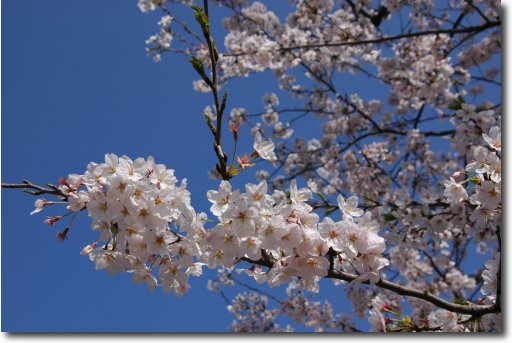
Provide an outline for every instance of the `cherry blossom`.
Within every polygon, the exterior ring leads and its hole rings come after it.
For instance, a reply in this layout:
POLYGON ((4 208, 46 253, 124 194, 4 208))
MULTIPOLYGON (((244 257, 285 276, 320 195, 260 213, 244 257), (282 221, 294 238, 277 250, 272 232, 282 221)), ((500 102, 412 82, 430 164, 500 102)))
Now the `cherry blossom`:
POLYGON ((261 158, 262 158, 269 161, 275 161, 277 158, 274 152, 275 146, 275 144, 270 140, 263 140, 263 139, 260 132, 258 131, 255 136, 254 147, 255 150, 261 158))
POLYGON ((158 62, 168 53, 185 54, 198 74, 192 88, 213 95, 214 105, 205 107, 206 134, 212 134, 217 161, 208 174, 219 181, 205 193, 210 204, 210 215, 194 210, 186 179, 179 181, 174 171, 152 159, 106 154, 103 163, 90 162, 83 174, 69 174, 56 185, 38 186, 25 181, 7 188, 21 188, 35 195, 54 195, 59 201, 35 200, 33 215, 44 210, 47 205, 62 204, 68 212, 45 219, 48 224, 60 225, 67 216, 70 224, 57 234, 62 240, 68 237, 73 219, 81 212, 88 214, 98 240, 85 242, 81 254, 90 258, 95 268, 111 274, 130 273, 134 282, 182 296, 190 290, 189 276, 201 277, 203 267, 218 270, 217 279, 208 281, 208 289, 221 293, 234 320, 231 329, 240 332, 267 332, 292 331, 294 327, 278 325, 278 316, 288 316, 294 323, 322 331, 358 331, 348 315, 334 312, 331 303, 313 300, 330 279, 352 305, 353 316, 367 317, 371 331, 386 332, 465 331, 501 331, 501 280, 502 154, 501 130, 502 116, 500 71, 493 60, 501 55, 501 10, 499 1, 450 1, 442 5, 433 1, 368 1, 296 0, 285 15, 273 11, 270 1, 210 1, 223 8, 225 35, 222 46, 211 33, 217 29, 208 1, 192 8, 197 23, 183 23, 174 5, 192 6, 192 1, 140 0, 136 3, 142 13, 160 13, 155 34, 147 40, 147 52, 158 62), (224 88, 231 80, 269 71, 275 76, 277 91, 263 90, 261 111, 232 98, 224 88), (272 287, 287 284, 286 297, 281 300, 245 283, 252 281, 272 287), (228 301, 223 287, 248 288, 228 301), (257 163, 256 183, 240 182, 239 174, 251 175, 257 163), (253 152, 240 151, 241 142, 251 143, 253 134, 253 152), (228 137, 223 137, 222 122, 232 126, 228 137), (350 80, 364 76, 364 88, 350 80), (269 162, 260 167, 258 156, 269 162))

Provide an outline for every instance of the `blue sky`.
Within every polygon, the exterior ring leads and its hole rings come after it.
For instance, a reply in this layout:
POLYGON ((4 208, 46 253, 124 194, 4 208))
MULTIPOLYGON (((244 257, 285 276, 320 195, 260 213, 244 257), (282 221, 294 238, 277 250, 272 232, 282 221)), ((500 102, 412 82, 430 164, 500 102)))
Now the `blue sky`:
MULTIPOLYGON (((207 189, 217 189, 218 182, 207 178, 207 172, 215 163, 211 138, 202 116, 204 107, 212 103, 210 95, 193 92, 192 82, 197 76, 183 56, 165 55, 159 64, 146 56, 144 40, 157 31, 158 16, 140 13, 135 1, 117 0, 67 0, 29 1, 3 0, 2 6, 2 182, 19 182, 24 177, 38 184, 52 182, 69 173, 82 173, 90 161, 102 161, 106 152, 133 157, 153 155, 156 161, 176 170, 178 179, 187 178, 194 208, 206 212, 210 206, 205 196, 207 189)), ((47 228, 43 223, 44 216, 61 214, 53 209, 30 217, 35 198, 16 191, 2 189, 2 331, 226 331, 233 317, 227 312, 222 297, 206 289, 207 277, 191 278, 192 288, 182 299, 159 291, 150 294, 144 285, 133 284, 129 275, 111 277, 96 270, 88 259, 79 255, 81 248, 98 238, 89 227, 89 218, 84 215, 78 217, 65 243, 55 240, 55 233, 63 227, 47 228)), ((261 95, 277 89, 274 79, 268 72, 245 80, 235 80, 229 84, 230 94, 227 108, 244 107, 261 112, 261 95)), ((350 311, 341 289, 324 282, 322 286, 333 305, 346 313, 350 311)), ((249 149, 253 139, 245 132, 241 146, 249 149)), ((192 23, 192 11, 181 9, 180 16, 192 23)), ((254 175, 252 170, 234 184, 239 187, 254 175)), ((350 84, 364 89, 365 78, 350 84)))

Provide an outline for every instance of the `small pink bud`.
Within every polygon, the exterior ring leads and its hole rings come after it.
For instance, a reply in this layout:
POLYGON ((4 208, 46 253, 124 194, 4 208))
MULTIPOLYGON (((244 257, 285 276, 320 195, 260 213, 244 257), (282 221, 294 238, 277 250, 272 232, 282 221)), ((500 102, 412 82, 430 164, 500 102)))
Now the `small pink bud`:
POLYGON ((391 305, 387 302, 386 302, 382 304, 380 310, 381 311, 388 311, 392 310, 392 309, 391 305))
POLYGON ((58 216, 52 217, 47 216, 47 219, 44 220, 44 223, 50 226, 53 226, 55 222, 56 222, 62 218, 62 216, 58 216))
POLYGON ((64 185, 69 187, 69 185, 67 181, 67 178, 63 176, 64 177, 60 177, 58 180, 58 182, 60 185, 64 185))
POLYGON ((238 134, 239 128, 240 128, 238 124, 234 123, 230 125, 230 131, 234 132, 233 133, 234 140, 237 141, 238 139, 238 134))
POLYGON ((82 249, 80 253, 82 256, 86 256, 90 254, 96 246, 97 244, 97 242, 95 242, 93 243, 88 245, 82 249))
POLYGON ((465 175, 464 171, 457 171, 453 173, 452 176, 456 182, 460 182, 465 175))
POLYGON ((66 238, 67 240, 67 234, 69 230, 69 227, 67 228, 63 231, 58 232, 56 235, 56 237, 58 240, 63 242, 66 238))

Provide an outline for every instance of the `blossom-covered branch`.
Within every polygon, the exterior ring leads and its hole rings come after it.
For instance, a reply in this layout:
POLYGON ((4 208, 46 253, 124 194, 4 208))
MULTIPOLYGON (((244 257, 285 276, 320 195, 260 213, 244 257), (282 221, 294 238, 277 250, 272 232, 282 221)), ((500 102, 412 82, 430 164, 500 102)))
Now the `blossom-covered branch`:
MULTIPOLYGON (((319 331, 324 328, 356 331, 348 319, 335 320, 331 307, 308 300, 298 292, 318 293, 325 279, 344 286, 354 314, 368 319, 373 331, 501 331, 502 270, 501 218, 502 214, 501 113, 499 57, 501 53, 501 11, 499 1, 451 1, 443 4, 432 1, 366 1, 296 0, 285 17, 276 13, 259 1, 223 0, 213 2, 226 9, 224 49, 216 45, 212 33, 216 24, 212 4, 204 0, 201 8, 187 0, 138 0, 142 12, 162 11, 158 32, 147 40, 149 54, 159 62, 164 52, 178 52, 192 56, 190 61, 199 78, 192 84, 197 91, 212 93, 214 106, 207 106, 203 115, 213 139, 217 164, 210 176, 219 179, 218 188, 207 191, 211 215, 194 210, 185 179, 179 185, 173 170, 155 162, 152 157, 135 159, 108 153, 102 163, 90 163, 84 174, 72 174, 47 188, 29 183, 1 185, 7 188, 20 188, 34 195, 55 195, 59 201, 36 200, 34 214, 50 205, 65 205, 62 216, 46 219, 51 226, 66 215, 74 215, 61 235, 64 239, 77 212, 87 211, 100 238, 81 250, 101 270, 132 273, 134 280, 181 296, 187 292, 190 276, 200 276, 204 267, 232 273, 221 277, 226 284, 235 283, 232 272, 242 274, 273 287, 288 283, 288 299, 278 301, 280 309, 269 309, 266 299, 273 298, 242 280, 237 283, 249 291, 230 300, 222 293, 236 319, 232 329, 239 331, 281 331, 276 318, 282 313, 319 331), (262 93, 263 110, 234 107, 227 111, 228 93, 219 91, 231 80, 266 71, 274 73, 279 91, 262 93), (201 34, 173 15, 174 2, 191 6, 201 34), (255 170, 256 182, 237 185, 237 175, 255 170), (229 125, 234 150, 230 159, 222 128, 229 125), (239 154, 241 140, 251 141, 253 150, 239 154), (304 310, 294 312, 293 305, 304 306, 304 310), (407 299, 406 314, 401 298, 407 299)), ((230 98, 230 104, 243 100, 230 98)))

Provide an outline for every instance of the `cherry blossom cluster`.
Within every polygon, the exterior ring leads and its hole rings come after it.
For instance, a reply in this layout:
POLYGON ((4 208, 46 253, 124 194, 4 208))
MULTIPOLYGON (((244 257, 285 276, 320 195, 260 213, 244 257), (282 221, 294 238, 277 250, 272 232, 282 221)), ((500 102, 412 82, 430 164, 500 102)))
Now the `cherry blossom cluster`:
POLYGON ((371 302, 371 308, 369 312, 369 321, 371 325, 371 330, 375 332, 420 332, 424 331, 461 332, 469 332, 469 328, 464 324, 468 323, 471 316, 458 314, 444 309, 438 309, 430 313, 427 318, 419 322, 415 322, 411 317, 403 315, 400 311, 395 308, 395 304, 391 302, 388 299, 377 296, 371 302))
POLYGON ((329 270, 338 269, 348 270, 358 273, 360 281, 369 280, 376 283, 380 278, 380 270, 390 263, 382 255, 386 247, 384 239, 378 235, 379 225, 372 218, 371 212, 365 212, 357 207, 359 200, 355 197, 345 199, 341 194, 338 198, 338 206, 343 215, 343 220, 335 221, 326 216, 320 223, 320 217, 307 202, 313 196, 310 188, 298 188, 295 180, 291 180, 289 192, 276 191, 271 195, 267 194, 268 188, 266 181, 262 181, 258 184, 247 184, 245 194, 233 188, 229 181, 222 181, 218 190, 210 190, 207 195, 212 205, 210 210, 219 219, 219 224, 209 231, 206 239, 210 244, 210 250, 204 254, 208 257, 206 262, 210 267, 231 266, 238 260, 263 261, 271 262, 273 266, 264 271, 262 268, 254 268, 250 273, 258 283, 266 282, 271 286, 287 283, 299 277, 307 289, 313 290, 318 287, 318 280, 328 274, 329 270))
MULTIPOLYGON (((403 40, 393 46, 394 57, 390 58, 383 58, 379 63, 379 72, 383 80, 390 83, 392 87, 389 100, 391 104, 396 105, 398 113, 406 113, 410 108, 419 109, 427 102, 438 106, 447 104, 459 95, 452 91, 453 75, 455 70, 445 52, 451 44, 449 35, 416 37, 409 40, 403 40)), ((460 66, 458 73, 467 73, 460 66)))
MULTIPOLYGON (((501 211, 501 131, 499 126, 494 126, 480 134, 480 138, 474 134, 472 142, 479 143, 469 148, 467 154, 470 158, 464 172, 457 172, 444 182, 444 190, 443 195, 453 213, 457 213, 460 217, 456 220, 447 221, 442 215, 433 216, 430 222, 437 235, 445 236, 447 229, 460 235, 460 229, 466 230, 465 226, 471 223, 471 227, 466 228, 475 231, 479 246, 479 252, 486 253, 489 241, 494 241, 495 235, 500 235, 499 230, 501 211)), ((469 324, 472 329, 501 330, 501 319, 499 314, 489 314, 470 322, 470 316, 463 315, 443 309, 435 309, 425 302, 416 308, 414 312, 416 317, 423 318, 423 322, 429 324, 422 326, 417 322, 397 312, 388 302, 377 297, 372 300, 372 307, 369 313, 369 320, 374 331, 391 331, 395 330, 406 331, 443 331, 456 332, 469 331, 469 324), (389 314, 400 317, 394 321, 390 319, 389 314)), ((436 286, 440 292, 451 290, 459 297, 464 297, 464 289, 472 290, 476 286, 475 279, 466 275, 459 269, 454 268, 453 263, 439 259, 436 264, 423 262, 418 250, 407 249, 399 251, 397 246, 390 249, 391 263, 403 270, 407 270, 409 274, 404 275, 412 281, 423 275, 429 275, 433 272, 432 267, 439 269, 440 265, 446 265, 446 270, 442 275, 442 281, 436 286)), ((500 252, 495 252, 491 260, 487 261, 480 277, 484 280, 479 291, 487 297, 478 301, 481 303, 495 303, 498 290, 498 275, 500 271, 500 252)), ((479 128, 480 132, 489 125, 487 121, 477 120, 483 117, 492 116, 492 111, 477 111, 473 105, 463 104, 456 114, 457 119, 470 127, 479 128)), ((421 213, 416 212, 415 219, 411 217, 411 224, 417 223, 421 213)), ((415 288, 422 287, 415 281, 415 288)), ((493 117, 492 124, 496 123, 493 117)))
POLYGON ((491 301, 495 301, 495 297, 498 286, 497 274, 498 274, 500 267, 500 253, 496 253, 493 258, 485 263, 486 269, 482 273, 482 277, 484 281, 481 290, 482 294, 487 295, 487 299, 491 301))
MULTIPOLYGON (((341 194, 337 200, 344 219, 335 222, 327 216, 321 223, 319 216, 307 202, 313 196, 310 188, 298 188, 294 179, 288 192, 276 191, 271 195, 267 194, 267 183, 247 184, 245 194, 233 189, 229 181, 222 181, 218 191, 209 190, 207 196, 212 205, 210 210, 220 223, 208 231, 203 226, 207 216, 203 213, 197 214, 191 205, 185 179, 178 187, 174 171, 156 163, 153 158, 132 160, 128 157, 106 154, 104 163, 90 163, 84 175, 73 174, 61 180, 59 189, 67 196, 68 210, 76 212, 86 209, 92 219, 92 228, 100 233, 99 240, 85 247, 81 254, 88 255, 98 269, 106 269, 108 273, 131 272, 135 282, 146 282, 150 290, 160 285, 165 292, 172 291, 180 296, 188 290, 188 275, 200 276, 202 264, 211 268, 230 267, 242 260, 257 264, 259 260, 274 264, 264 272, 260 264, 248 272, 259 282, 268 282, 271 287, 300 278, 307 289, 316 290, 319 279, 327 275, 330 270, 343 270, 358 273, 358 281, 370 280, 373 284, 380 279, 380 270, 390 262, 382 256, 386 247, 383 238, 378 235, 379 225, 371 219, 371 214, 358 208, 358 198, 345 199, 341 194), (152 273, 158 269, 158 280, 152 273), (98 247, 100 241, 105 244, 98 247)), ((271 141, 264 141, 258 133, 254 146, 262 157, 272 159, 273 150, 271 141)), ((36 209, 33 213, 40 211, 48 203, 40 199, 35 202, 36 209)))
POLYGON ((316 301, 306 292, 304 292, 299 282, 291 282, 286 290, 287 298, 280 303, 281 312, 293 319, 297 323, 314 328, 316 332, 335 331, 342 331, 351 332, 354 328, 351 318, 345 314, 335 314, 333 307, 329 301, 316 301))
MULTIPOLYGON (((335 314, 330 301, 314 301, 310 293, 303 290, 303 284, 297 280, 293 280, 286 288, 286 298, 282 300, 264 292, 253 289, 249 292, 239 293, 228 306, 228 310, 236 317, 230 328, 236 332, 288 332, 295 331, 293 327, 288 324, 284 329, 276 322, 280 316, 287 316, 300 325, 307 327, 314 328, 316 332, 334 331, 355 332, 355 325, 348 314, 335 314)), ((247 270, 232 268, 220 268, 216 279, 209 281, 209 290, 224 294, 223 287, 230 287, 239 286, 248 288, 246 284, 237 279, 239 274, 247 274, 247 270)))
POLYGON ((158 24, 160 26, 160 30, 158 34, 153 35, 146 40, 146 44, 150 46, 146 50, 149 54, 153 54, 153 58, 155 62, 161 61, 161 52, 166 50, 170 48, 173 38, 173 33, 171 27, 173 16, 167 15, 162 17, 158 24))
POLYGON ((474 140, 481 143, 469 147, 466 154, 469 160, 465 170, 469 177, 464 179, 465 173, 457 173, 444 183, 445 187, 444 195, 453 207, 461 207, 469 212, 470 219, 474 224, 474 228, 481 233, 479 237, 483 241, 487 234, 492 234, 497 232, 488 232, 490 227, 489 223, 493 223, 492 227, 496 225, 499 232, 499 224, 501 220, 501 182, 502 176, 501 157, 501 131, 500 126, 487 127, 496 123, 495 119, 491 117, 494 111, 476 111, 474 106, 463 104, 462 109, 456 113, 464 121, 471 121, 478 124, 474 127, 481 132, 480 137, 475 134, 474 140), (479 120, 482 118, 492 118, 492 120, 479 120), (467 187, 468 182, 474 187, 467 187))
POLYGON ((255 292, 247 293, 244 292, 236 295, 232 302, 228 307, 228 311, 232 313, 236 319, 231 325, 232 330, 235 332, 286 332, 293 331, 289 325, 283 330, 280 325, 276 324, 278 309, 268 309, 268 298, 255 292))
POLYGON ((490 152, 485 148, 480 146, 475 148, 473 154, 474 160, 466 166, 466 171, 477 174, 476 178, 468 180, 475 183, 475 191, 469 198, 466 189, 462 186, 461 182, 457 182, 452 178, 445 183, 446 189, 444 195, 453 203, 459 203, 462 201, 469 200, 471 204, 477 207, 470 217, 475 223, 477 228, 485 229, 488 220, 500 221, 498 208, 501 204, 501 161, 495 152, 490 152))
POLYGON ((369 321, 371 325, 371 330, 375 332, 392 332, 396 331, 417 332, 425 331, 458 332, 470 332, 469 323, 473 330, 484 328, 487 330, 493 329, 499 331, 501 330, 501 319, 495 314, 490 314, 486 315, 481 318, 471 318, 471 316, 460 314, 443 309, 438 309, 430 313, 424 320, 417 322, 411 318, 402 314, 400 310, 397 310, 396 304, 388 299, 377 296, 371 302, 371 308, 369 312, 369 321))
POLYGON ((313 3, 306 1, 298 1, 295 11, 289 15, 286 22, 282 23, 277 15, 268 9, 262 2, 256 1, 243 7, 240 16, 234 16, 224 21, 224 25, 228 31, 225 40, 226 47, 231 53, 225 55, 223 69, 226 75, 246 75, 252 72, 270 69, 278 71, 280 75, 280 80, 283 87, 293 85, 294 77, 288 77, 283 71, 287 68, 293 68, 298 66, 304 61, 311 65, 314 70, 318 70, 327 65, 340 70, 353 70, 351 66, 357 58, 362 56, 368 60, 375 60, 377 54, 373 49, 364 47, 347 47, 327 48, 320 51, 314 49, 308 50, 279 52, 280 47, 342 42, 351 39, 370 39, 376 37, 371 25, 352 25, 355 17, 351 11, 344 8, 335 8, 333 1, 317 1, 313 3))
MULTIPOLYGON (((157 10, 159 8, 163 7, 170 0, 138 0, 137 4, 141 12, 146 13, 148 12, 157 10)), ((171 2, 177 2, 187 6, 191 6, 193 4, 193 0, 171 0, 171 2)))
MULTIPOLYGON (((241 293, 228 307, 235 316, 234 331, 287 331, 275 323, 279 313, 319 330, 337 327, 335 316, 329 306, 307 299, 303 291, 319 292, 318 280, 339 271, 357 276, 351 284, 335 279, 335 285, 344 285, 355 315, 368 318, 373 331, 501 331, 501 312, 472 317, 436 306, 420 297, 407 297, 410 313, 404 315, 401 299, 396 293, 374 287, 360 287, 360 282, 376 283, 391 278, 398 284, 467 306, 492 305, 500 301, 502 188, 501 143, 501 103, 486 95, 501 87, 500 70, 491 61, 501 53, 500 2, 496 0, 435 2, 383 0, 377 3, 369 1, 296 0, 287 16, 278 15, 260 1, 218 0, 231 15, 222 21, 227 32, 222 50, 218 45, 217 85, 219 89, 230 79, 270 70, 276 77, 280 92, 263 94, 263 112, 254 112, 237 104, 230 109, 229 120, 236 142, 241 125, 247 126, 255 137, 253 153, 234 157, 228 178, 254 166, 258 155, 279 169, 271 173, 263 168, 256 171, 257 184, 247 183, 243 193, 229 181, 221 181, 219 188, 206 193, 216 222, 211 229, 205 229, 206 215, 193 211, 185 181, 179 187, 172 171, 153 161, 108 155, 104 164, 90 164, 85 175, 70 175, 60 186, 71 211, 87 210, 104 245, 98 248, 99 240, 84 249, 100 270, 133 272, 135 280, 183 294, 188 287, 188 275, 199 275, 202 265, 248 274, 258 282, 274 286, 289 282, 288 297, 277 309, 270 309, 267 296, 261 293, 241 293), (388 99, 380 99, 349 88, 354 73, 360 75, 388 99), (317 128, 321 135, 312 138, 294 123, 310 119, 306 128, 317 128), (470 271, 463 265, 467 258, 481 258, 477 271, 470 271), (308 188, 298 188, 299 177, 308 180, 308 188), (287 92, 293 100, 291 106, 281 94, 287 92), (326 211, 323 219, 314 211, 326 211), (263 139, 266 133, 276 141, 263 139), (340 194, 354 194, 359 197, 346 197, 340 194)), ((148 39, 149 51, 157 62, 172 45, 188 44, 181 52, 192 55, 205 66, 212 68, 211 52, 202 39, 187 41, 170 27, 181 23, 167 7, 176 2, 191 6, 192 1, 138 0, 141 12, 163 10, 159 32, 148 39)), ((214 92, 203 78, 194 82, 194 90, 214 92)), ((37 199, 33 213, 59 202, 37 199)), ((204 110, 209 122, 217 124, 218 108, 204 110)), ((222 285, 234 284, 233 278, 223 275, 222 285)), ((222 159, 224 146, 216 143, 216 152, 222 159)), ((61 216, 47 219, 48 225, 60 220, 61 216)), ((218 178, 221 174, 215 170, 209 174, 218 178)), ((214 282, 210 284, 211 289, 220 290, 214 282)))
POLYGON ((207 219, 204 213, 197 214, 191 205, 186 179, 179 185, 172 169, 168 169, 162 164, 157 164, 151 156, 146 160, 140 157, 134 161, 125 156, 119 157, 114 154, 106 154, 104 163, 90 163, 84 175, 73 174, 61 182, 60 190, 68 197, 68 210, 79 211, 86 209, 92 220, 92 228, 100 234, 99 240, 85 247, 82 251, 82 255, 88 255, 98 269, 106 269, 110 275, 120 272, 133 272, 133 280, 138 283, 145 282, 151 291, 159 284, 165 292, 171 291, 178 295, 184 294, 189 288, 188 279, 190 275, 197 276, 201 275, 201 264, 195 261, 201 256, 200 241, 204 235, 203 222, 207 219), (99 246, 100 241, 105 243, 99 246))

